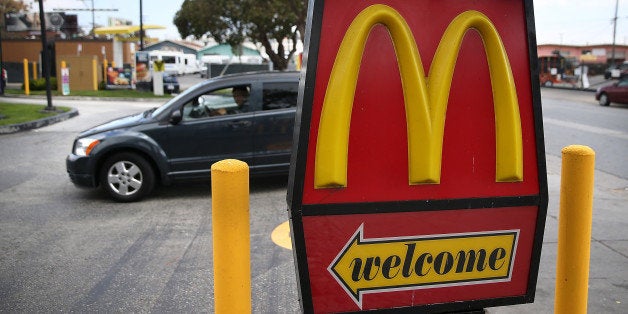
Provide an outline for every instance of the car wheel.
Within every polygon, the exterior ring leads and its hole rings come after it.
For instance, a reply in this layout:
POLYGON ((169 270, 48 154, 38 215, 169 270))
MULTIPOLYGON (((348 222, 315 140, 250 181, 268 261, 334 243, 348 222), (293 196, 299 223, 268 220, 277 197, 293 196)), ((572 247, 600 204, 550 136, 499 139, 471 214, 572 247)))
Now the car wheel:
POLYGON ((154 187, 155 177, 153 169, 147 161, 139 155, 132 153, 118 153, 108 158, 101 169, 100 178, 101 185, 110 196, 117 201, 124 202, 131 202, 139 200, 150 193, 154 187))
POLYGON ((610 99, 609 99, 607 94, 605 93, 601 93, 599 97, 599 105, 604 106, 609 106, 610 104, 610 99))

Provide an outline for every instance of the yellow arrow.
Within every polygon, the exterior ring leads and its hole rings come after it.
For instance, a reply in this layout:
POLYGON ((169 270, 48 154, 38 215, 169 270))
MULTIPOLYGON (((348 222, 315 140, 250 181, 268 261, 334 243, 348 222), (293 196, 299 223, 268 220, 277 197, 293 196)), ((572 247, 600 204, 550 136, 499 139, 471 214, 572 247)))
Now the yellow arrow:
POLYGON ((367 293, 385 292, 459 285, 481 284, 489 282, 510 281, 513 262, 519 230, 507 230, 473 233, 445 234, 424 236, 363 239, 363 224, 358 229, 327 269, 358 306, 362 308, 362 294, 367 293))

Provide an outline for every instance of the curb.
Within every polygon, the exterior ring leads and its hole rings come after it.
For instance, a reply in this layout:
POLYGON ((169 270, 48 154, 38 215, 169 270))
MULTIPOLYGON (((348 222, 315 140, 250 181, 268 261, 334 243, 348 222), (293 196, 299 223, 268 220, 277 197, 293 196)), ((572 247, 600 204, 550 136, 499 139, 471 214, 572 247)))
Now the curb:
POLYGON ((4 126, 0 126, 0 134, 10 134, 19 132, 44 127, 56 123, 67 120, 73 117, 78 116, 79 113, 77 109, 71 107, 71 110, 57 115, 36 120, 23 123, 8 125, 4 126))
MULTIPOLYGON (((53 96, 53 100, 76 100, 99 101, 126 101, 149 102, 160 102, 164 103, 172 98, 148 98, 126 97, 108 97, 86 96, 72 96, 53 96)), ((0 97, 9 98, 34 99, 46 99, 46 95, 25 95, 15 94, 10 95, 4 94, 6 95, 0 97)))
POLYGON ((575 91, 588 92, 592 92, 594 93, 598 90, 595 88, 574 88, 566 86, 558 86, 555 85, 551 86, 540 86, 542 90, 544 88, 553 89, 557 89, 575 91))

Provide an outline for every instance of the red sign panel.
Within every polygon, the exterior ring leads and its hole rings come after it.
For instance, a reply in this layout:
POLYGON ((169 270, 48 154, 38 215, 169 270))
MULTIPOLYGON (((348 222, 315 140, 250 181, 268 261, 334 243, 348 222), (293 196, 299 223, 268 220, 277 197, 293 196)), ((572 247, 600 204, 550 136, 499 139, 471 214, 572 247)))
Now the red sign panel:
POLYGON ((289 203, 303 309, 307 312, 344 312, 395 308, 446 311, 533 302, 547 203, 547 189, 539 88, 535 73, 536 51, 531 1, 333 1, 310 1, 309 21, 297 123, 298 129, 290 179, 289 203))

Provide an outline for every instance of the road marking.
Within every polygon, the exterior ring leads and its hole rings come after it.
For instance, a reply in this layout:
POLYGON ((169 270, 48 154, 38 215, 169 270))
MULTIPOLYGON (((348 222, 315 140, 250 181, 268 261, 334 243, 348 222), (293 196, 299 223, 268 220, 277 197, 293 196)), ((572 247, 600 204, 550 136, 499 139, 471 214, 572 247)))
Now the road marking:
POLYGON ((288 220, 275 228, 271 234, 271 238, 274 243, 282 247, 287 249, 292 250, 292 244, 290 232, 290 226, 288 220))
POLYGON ((628 139, 628 133, 620 132, 622 131, 613 130, 605 128, 597 127, 592 126, 578 123, 555 119, 549 118, 545 118, 542 120, 546 123, 578 130, 588 132, 604 135, 610 136, 622 139, 628 139))

